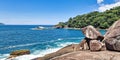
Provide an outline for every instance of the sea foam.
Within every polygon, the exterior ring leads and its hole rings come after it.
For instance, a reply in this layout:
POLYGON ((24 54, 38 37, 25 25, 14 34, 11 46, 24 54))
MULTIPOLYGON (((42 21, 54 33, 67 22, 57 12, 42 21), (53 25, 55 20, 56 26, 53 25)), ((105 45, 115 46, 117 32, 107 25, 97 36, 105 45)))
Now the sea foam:
POLYGON ((15 60, 30 60, 35 58, 44 56, 45 55, 50 53, 55 52, 61 48, 51 48, 53 49, 48 49, 41 51, 40 50, 36 51, 33 53, 29 55, 25 55, 21 56, 15 58, 15 60))
POLYGON ((71 44, 76 44, 78 43, 70 42, 67 42, 63 43, 57 45, 60 47, 54 48, 50 48, 45 50, 39 51, 41 50, 36 50, 36 51, 29 55, 26 55, 20 56, 14 59, 19 60, 29 60, 39 57, 41 57, 47 54, 58 51, 60 49, 63 47, 64 47, 71 44))
POLYGON ((8 55, 10 54, 0 54, 0 60, 6 60, 6 57, 10 56, 8 55))
MULTIPOLYGON (((74 42, 67 42, 63 43, 59 43, 57 45, 59 46, 55 48, 51 48, 44 50, 36 50, 32 53, 28 55, 26 55, 20 56, 15 58, 14 60, 30 60, 35 58, 44 56, 45 55, 50 53, 55 52, 64 47, 71 44, 78 44, 74 42)), ((5 60, 5 58, 1 58, 3 59, 0 59, 1 60, 5 60)), ((6 56, 7 58, 9 55, 6 56)), ((5 57, 5 56, 4 56, 4 57, 5 57)))
MULTIPOLYGON (((57 47, 49 48, 48 48, 44 50, 34 50, 31 54, 27 55, 23 55, 15 58, 14 60, 30 60, 35 58, 44 56, 45 55, 50 53, 55 52, 64 47, 71 44, 78 44, 75 42, 59 42, 62 40, 75 39, 82 39, 78 37, 79 38, 60 38, 56 40, 48 41, 51 42, 55 42, 53 43, 57 45, 57 47)), ((29 46, 38 44, 42 44, 38 42, 38 43, 24 44, 22 45, 10 46, 5 49, 10 48, 21 47, 25 46, 29 46)), ((8 54, 2 54, 4 55, 0 55, 0 60, 4 60, 10 55, 8 54)), ((47 43, 46 41, 45 43, 47 43)))

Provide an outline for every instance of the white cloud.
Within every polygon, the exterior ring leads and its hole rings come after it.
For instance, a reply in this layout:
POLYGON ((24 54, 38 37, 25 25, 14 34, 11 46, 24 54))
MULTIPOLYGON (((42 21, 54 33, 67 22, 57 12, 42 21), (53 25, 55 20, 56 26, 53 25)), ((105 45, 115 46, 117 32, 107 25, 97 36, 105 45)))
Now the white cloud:
POLYGON ((112 4, 108 4, 100 6, 98 9, 98 11, 103 12, 112 8, 118 6, 120 6, 120 1, 117 2, 112 4))
POLYGON ((97 0, 97 3, 100 4, 105 0, 97 0))

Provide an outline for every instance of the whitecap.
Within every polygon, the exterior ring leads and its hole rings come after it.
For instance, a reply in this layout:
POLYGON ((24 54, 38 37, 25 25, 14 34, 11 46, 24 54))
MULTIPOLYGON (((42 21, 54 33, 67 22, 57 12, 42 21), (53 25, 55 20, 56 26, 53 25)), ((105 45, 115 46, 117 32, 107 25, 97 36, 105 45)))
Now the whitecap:
POLYGON ((7 57, 9 57, 9 54, 0 54, 0 60, 6 60, 7 57))
POLYGON ((71 42, 67 42, 63 43, 57 42, 59 43, 54 43, 58 45, 57 46, 61 47, 65 47, 65 46, 73 44, 77 44, 79 43, 71 42))
POLYGON ((72 37, 70 38, 62 38, 67 40, 68 39, 81 39, 85 37, 72 37))
POLYGON ((51 48, 44 50, 37 50, 31 54, 30 55, 26 55, 20 56, 15 58, 15 60, 30 60, 35 58, 44 56, 45 55, 50 53, 55 52, 64 47, 71 44, 78 44, 74 42, 66 42, 64 43, 60 43, 56 44, 59 46, 56 48, 51 48))
POLYGON ((47 42, 43 42, 31 43, 27 44, 15 45, 2 48, 0 48, 0 49, 4 50, 2 49, 8 49, 20 47, 30 46, 40 44, 50 43, 55 42, 59 40, 61 40, 63 39, 59 39, 57 40, 52 40, 47 42))
MULTIPOLYGON (((50 48, 43 50, 34 50, 34 52, 29 55, 25 55, 21 56, 15 58, 14 60, 30 60, 35 58, 44 56, 45 55, 50 53, 55 52, 64 47, 71 44, 78 44, 74 42, 60 42, 58 40, 63 40, 61 37, 60 39, 52 41, 48 41, 51 42, 53 42, 58 41, 58 42, 54 43, 59 47, 54 48, 50 48)), ((21 45, 12 46, 6 47, 9 48, 13 48, 18 47, 29 46, 37 44, 42 44, 38 42, 38 43, 25 44, 21 45)), ((4 54, 4 57, 1 57, 0 60, 5 60, 6 57, 8 57, 8 55, 5 56, 4 54)), ((70 37, 70 39, 71 39, 71 38, 70 37)), ((73 38, 72 37, 72 39, 73 39, 73 38)), ((46 43, 46 42, 45 41, 45 43, 46 43)), ((2 56, 2 55, 1 54, 1 56, 2 56)))
MULTIPOLYGON (((51 48, 44 50, 37 50, 34 52, 28 55, 25 55, 19 56, 13 59, 16 60, 30 60, 35 58, 44 56, 45 55, 50 53, 55 52, 60 49, 62 48, 60 47, 56 48, 51 48)), ((0 60, 7 60, 5 59, 11 55, 8 54, 0 54, 0 60)))
POLYGON ((35 51, 35 52, 29 55, 25 55, 21 56, 15 58, 14 60, 30 60, 35 58, 44 56, 45 55, 50 53, 55 52, 61 48, 51 48, 53 49, 48 49, 40 51, 40 50, 35 51))
POLYGON ((58 40, 64 40, 62 38, 58 38, 58 40))
POLYGON ((29 46, 39 44, 41 43, 28 43, 30 44, 26 44, 18 45, 10 46, 2 48, 0 49, 7 49, 19 47, 29 46))

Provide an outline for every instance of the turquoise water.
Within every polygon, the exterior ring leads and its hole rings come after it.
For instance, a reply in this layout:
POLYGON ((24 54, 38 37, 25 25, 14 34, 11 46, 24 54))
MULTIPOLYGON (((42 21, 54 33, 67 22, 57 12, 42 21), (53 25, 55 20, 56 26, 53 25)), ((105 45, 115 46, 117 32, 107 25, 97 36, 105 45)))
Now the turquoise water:
MULTIPOLYGON (((0 43, 1 41, 0 46, 0 58, 1 60, 9 56, 9 53, 15 50, 25 49, 29 49, 31 52, 31 54, 26 56, 23 56, 19 58, 19 57, 16 59, 21 60, 26 60, 27 57, 31 58, 30 59, 40 56, 44 56, 46 54, 57 51, 59 49, 70 44, 76 44, 80 42, 84 37, 83 32, 82 34, 81 30, 60 29, 53 29, 51 25, 42 25, 45 27, 50 29, 44 30, 32 30, 31 28, 37 27, 39 25, 6 25, 4 26, 0 26, 0 43)), ((105 30, 100 30, 100 31, 103 35, 105 32, 105 30)))

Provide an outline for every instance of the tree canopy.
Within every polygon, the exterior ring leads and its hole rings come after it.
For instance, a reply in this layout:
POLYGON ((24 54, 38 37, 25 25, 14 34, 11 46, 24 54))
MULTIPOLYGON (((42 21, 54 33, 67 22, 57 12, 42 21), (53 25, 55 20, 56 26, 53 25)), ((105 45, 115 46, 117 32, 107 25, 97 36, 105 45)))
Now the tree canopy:
POLYGON ((111 26, 116 20, 120 19, 120 6, 116 7, 115 7, 111 9, 104 12, 102 12, 94 11, 87 14, 79 15, 78 15, 75 17, 70 17, 68 21, 66 22, 61 22, 57 25, 62 25, 63 27, 67 26, 71 28, 80 28, 84 27, 88 25, 91 25, 95 27, 96 28, 105 29, 111 26))

